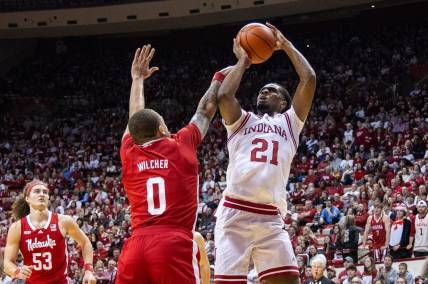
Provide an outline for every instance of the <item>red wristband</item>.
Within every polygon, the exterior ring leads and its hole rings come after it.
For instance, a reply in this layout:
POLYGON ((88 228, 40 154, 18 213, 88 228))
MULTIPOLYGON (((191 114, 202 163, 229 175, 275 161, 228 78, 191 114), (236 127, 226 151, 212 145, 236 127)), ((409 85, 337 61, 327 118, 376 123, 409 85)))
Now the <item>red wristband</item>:
POLYGON ((93 269, 93 265, 89 263, 85 263, 83 269, 84 267, 84 271, 89 271, 93 272, 94 271, 93 269))
POLYGON ((223 81, 225 77, 225 75, 224 74, 220 72, 216 72, 213 77, 212 81, 216 81, 223 82, 223 81))
POLYGON ((13 278, 17 279, 21 271, 21 270, 18 266, 18 269, 17 267, 13 274, 13 278))

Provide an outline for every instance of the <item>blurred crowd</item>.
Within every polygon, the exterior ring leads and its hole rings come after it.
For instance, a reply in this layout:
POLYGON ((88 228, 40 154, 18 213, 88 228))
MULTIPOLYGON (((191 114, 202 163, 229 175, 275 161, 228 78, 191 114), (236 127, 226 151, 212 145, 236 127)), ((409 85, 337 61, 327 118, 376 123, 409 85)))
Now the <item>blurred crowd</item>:
POLYGON ((33 10, 63 9, 74 8, 89 7, 93 6, 112 5, 129 3, 138 2, 145 2, 162 1, 160 0, 2 0, 0 3, 0 12, 28 11, 33 10))
MULTIPOLYGON (((305 36, 290 34, 290 38, 314 66, 318 81, 316 95, 311 112, 300 137, 300 145, 293 164, 288 185, 284 190, 288 192, 289 210, 285 223, 297 255, 302 280, 312 279, 311 259, 318 254, 326 255, 329 275, 336 283, 350 283, 355 276, 365 283, 399 283, 397 279, 408 276, 407 268, 391 273, 391 263, 402 257, 385 256, 383 269, 377 270, 370 255, 370 235, 366 244, 362 242, 367 219, 379 205, 391 221, 407 219, 414 226, 414 216, 418 213, 420 201, 427 201, 428 171, 428 86, 422 77, 428 74, 428 27, 423 25, 402 25, 381 27, 375 32, 364 29, 332 32, 305 36), (346 266, 345 274, 335 275, 335 267, 346 266), (356 263, 364 263, 364 271, 356 271, 356 263)), ((0 79, 0 220, 0 247, 4 247, 8 226, 14 220, 10 213, 11 206, 27 181, 37 178, 47 182, 51 191, 50 210, 73 217, 89 237, 94 247, 94 268, 100 283, 112 283, 116 270, 116 265, 124 240, 130 236, 130 211, 122 183, 119 153, 120 140, 126 126, 130 81, 129 70, 135 42, 124 44, 119 40, 77 39, 42 44, 35 56, 0 79)), ((153 64, 161 70, 145 82, 145 91, 148 107, 155 109, 163 115, 170 130, 177 130, 189 121, 214 72, 235 62, 228 42, 218 46, 206 45, 170 47, 168 42, 154 39, 157 50, 153 64)), ((198 152, 200 163, 200 202, 196 229, 204 236, 210 264, 215 262, 214 232, 215 212, 226 186, 226 172, 228 161, 225 130, 220 118, 216 117, 198 152)), ((253 111, 258 90, 263 84, 274 81, 282 84, 292 92, 297 84, 296 74, 284 55, 275 55, 270 61, 259 66, 252 66, 244 77, 238 96, 245 109, 253 111)), ((71 283, 80 283, 82 261, 79 248, 71 239, 68 243, 71 283)), ((414 237, 414 230, 409 230, 403 238, 414 237)), ((412 283, 422 278, 412 274, 412 283)), ((409 257, 414 257, 411 246, 409 257)))

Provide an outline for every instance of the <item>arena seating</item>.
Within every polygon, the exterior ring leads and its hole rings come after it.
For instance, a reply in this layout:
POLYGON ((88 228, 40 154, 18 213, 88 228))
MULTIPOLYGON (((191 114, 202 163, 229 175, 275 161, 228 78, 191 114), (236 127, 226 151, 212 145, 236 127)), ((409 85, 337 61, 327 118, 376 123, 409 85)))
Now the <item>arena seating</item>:
MULTIPOLYGON (((325 254, 330 265, 342 266, 342 251, 336 245, 343 227, 320 223, 321 211, 328 199, 341 210, 340 225, 346 215, 355 215, 356 227, 362 233, 368 215, 372 212, 375 199, 380 197, 385 212, 395 218, 394 207, 404 205, 410 217, 415 214, 415 201, 427 200, 428 172, 428 86, 424 78, 428 73, 428 29, 426 25, 412 24, 356 29, 346 23, 341 27, 322 33, 300 35, 297 28, 289 36, 314 67, 317 74, 318 86, 311 113, 300 138, 300 145, 294 161, 288 187, 290 213, 285 221, 298 254, 305 256, 302 268, 302 280, 312 257, 319 253, 325 254), (303 212, 310 212, 303 221, 303 212)), ((35 56, 0 79, 1 122, 0 135, 0 246, 4 246, 8 226, 13 220, 10 208, 26 181, 37 178, 47 181, 52 191, 51 210, 73 216, 90 238, 95 250, 95 267, 101 283, 110 283, 113 268, 107 269, 108 260, 117 261, 121 246, 130 233, 130 214, 120 177, 119 145, 126 123, 130 82, 129 69, 134 48, 145 43, 146 39, 84 39, 42 42, 35 56)), ((161 70, 146 82, 145 92, 148 106, 161 112, 171 130, 176 130, 188 122, 215 71, 235 62, 229 41, 195 46, 180 45, 172 48, 166 39, 153 38, 153 45, 158 49, 153 63, 161 70)), ((205 236, 210 261, 214 264, 213 231, 215 223, 214 213, 225 189, 227 162, 226 133, 218 115, 199 149, 200 169, 200 199, 197 229, 205 236)), ((282 84, 292 92, 298 82, 294 70, 284 55, 278 54, 265 64, 251 67, 245 76, 238 97, 246 110, 254 110, 256 92, 263 84, 274 81, 282 84)), ((70 240, 70 277, 76 284, 81 275, 82 260, 79 256, 79 248, 70 240)), ((359 261, 363 261, 370 247, 363 247, 360 241, 350 249, 358 251, 359 261)))

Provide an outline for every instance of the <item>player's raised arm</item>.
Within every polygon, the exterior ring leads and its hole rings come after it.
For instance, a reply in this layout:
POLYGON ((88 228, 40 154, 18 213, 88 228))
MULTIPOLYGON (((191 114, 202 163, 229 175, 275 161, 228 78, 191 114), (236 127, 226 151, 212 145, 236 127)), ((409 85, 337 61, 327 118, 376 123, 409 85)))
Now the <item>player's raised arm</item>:
POLYGON ((303 121, 305 121, 310 111, 316 87, 316 75, 313 69, 307 60, 281 32, 274 26, 268 23, 265 24, 274 32, 277 40, 275 50, 283 50, 288 55, 299 77, 300 81, 298 85, 293 98, 292 105, 298 117, 303 121))
POLYGON ((20 236, 21 226, 20 221, 16 221, 18 222, 13 223, 9 229, 7 237, 7 242, 5 247, 4 258, 4 270, 6 274, 13 278, 18 279, 26 279, 30 276, 32 271, 32 267, 28 266, 18 267, 16 264, 16 260, 18 255, 20 244, 20 236))
POLYGON ((234 38, 234 45, 233 50, 238 59, 238 61, 233 67, 225 78, 218 92, 218 102, 220 113, 226 124, 226 125, 230 125, 236 122, 241 116, 241 107, 235 96, 240 84, 243 75, 245 71, 250 65, 250 60, 246 52, 240 45, 238 40, 234 38))
POLYGON ((77 224, 70 216, 62 215, 61 218, 61 222, 66 231, 66 234, 70 236, 73 240, 77 242, 82 251, 82 255, 84 262, 84 276, 82 282, 84 284, 96 284, 96 279, 93 273, 93 265, 92 267, 93 259, 93 250, 92 245, 89 239, 85 234, 78 226, 77 224))
POLYGON ((220 71, 215 73, 214 77, 209 87, 204 95, 200 100, 196 111, 190 122, 196 125, 200 131, 202 138, 204 137, 209 127, 210 122, 214 116, 217 109, 217 94, 220 87, 224 78, 225 78, 232 68, 233 67, 226 67, 220 71))
MULTIPOLYGON (((129 105, 129 114, 128 118, 131 118, 133 114, 145 108, 144 87, 144 80, 150 77, 155 71, 160 69, 157 67, 148 67, 155 53, 155 49, 148 45, 144 45, 143 48, 139 48, 136 50, 132 64, 131 71, 132 82, 130 94, 129 105)), ((129 131, 128 124, 124 134, 124 137, 129 131)))

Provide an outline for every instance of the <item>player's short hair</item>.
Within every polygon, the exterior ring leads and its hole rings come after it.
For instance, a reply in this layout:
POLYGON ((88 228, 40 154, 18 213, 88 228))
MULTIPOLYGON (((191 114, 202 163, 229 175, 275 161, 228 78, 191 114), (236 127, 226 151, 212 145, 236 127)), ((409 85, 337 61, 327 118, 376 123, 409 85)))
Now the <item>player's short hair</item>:
POLYGON ((290 94, 287 89, 280 84, 276 83, 271 83, 277 86, 279 93, 282 97, 287 103, 287 107, 284 111, 289 108, 291 107, 291 98, 290 94))
POLYGON ((132 115, 132 116, 129 120, 128 125, 131 136, 137 144, 147 138, 150 138, 156 136, 159 126, 161 122, 161 116, 155 111, 151 109, 144 109, 139 111, 132 115))

